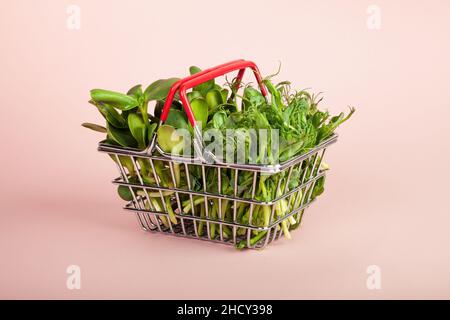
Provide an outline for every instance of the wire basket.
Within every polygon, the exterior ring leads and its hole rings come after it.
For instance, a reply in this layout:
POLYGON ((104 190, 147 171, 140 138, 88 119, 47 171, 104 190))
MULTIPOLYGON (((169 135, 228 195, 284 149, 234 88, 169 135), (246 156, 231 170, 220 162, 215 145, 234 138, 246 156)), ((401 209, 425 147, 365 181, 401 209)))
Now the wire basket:
POLYGON ((109 154, 117 165, 120 175, 113 183, 128 188, 133 199, 125 205, 124 209, 135 213, 140 226, 144 231, 154 232, 233 245, 239 248, 261 249, 283 236, 285 228, 292 230, 297 228, 301 223, 304 212, 314 201, 314 188, 326 177, 322 165, 327 147, 337 141, 336 133, 308 152, 297 156, 282 163, 272 165, 223 163, 209 153, 208 160, 201 151, 204 143, 201 139, 201 131, 196 122, 186 94, 186 90, 234 70, 239 70, 235 83, 238 87, 246 68, 252 69, 264 97, 268 97, 257 67, 252 61, 237 60, 196 74, 178 81, 172 86, 166 99, 160 119, 160 125, 164 124, 176 93, 178 93, 189 120, 194 129, 194 147, 199 150, 196 157, 173 156, 164 152, 157 143, 155 133, 149 147, 143 151, 111 145, 101 142, 97 150, 109 154), (268 180, 276 187, 277 195, 262 200, 256 194, 259 183, 268 180), (281 216, 277 214, 282 206, 284 214, 281 216))

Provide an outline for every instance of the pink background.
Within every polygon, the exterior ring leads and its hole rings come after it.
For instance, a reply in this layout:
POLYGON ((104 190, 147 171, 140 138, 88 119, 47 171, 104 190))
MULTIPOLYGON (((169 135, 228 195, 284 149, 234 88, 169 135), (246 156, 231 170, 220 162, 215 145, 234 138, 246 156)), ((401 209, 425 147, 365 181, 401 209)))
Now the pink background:
POLYGON ((0 84, 2 153, 0 233, 0 298, 269 298, 450 298, 449 168, 450 102, 449 88, 450 72, 450 1, 375 1, 382 11, 381 30, 369 30, 366 25, 368 1, 225 1, 221 2, 203 1, 36 1, 0 1, 0 84), (327 161, 331 167, 325 194, 307 213, 301 231, 293 233, 293 241, 282 240, 263 251, 238 251, 224 246, 139 232, 134 216, 121 210, 122 203, 110 181, 117 175, 115 166, 106 156, 96 152, 97 143, 101 136, 82 128, 79 123, 103 121, 94 108, 87 104, 89 88, 98 87, 124 91, 136 83, 148 84, 158 78, 185 75, 191 64, 208 67, 237 58, 255 60, 264 75, 273 73, 281 60, 282 70, 279 80, 289 79, 299 88, 309 87, 325 93, 325 105, 335 113, 351 105, 358 107, 354 118, 339 130, 341 140, 329 150, 327 161), (66 285, 66 267, 73 264, 81 266, 81 290, 67 290, 66 285), (67 6, 73 3, 81 7, 81 31, 66 28, 67 6), (381 267, 381 290, 368 290, 366 269, 370 264, 381 267))

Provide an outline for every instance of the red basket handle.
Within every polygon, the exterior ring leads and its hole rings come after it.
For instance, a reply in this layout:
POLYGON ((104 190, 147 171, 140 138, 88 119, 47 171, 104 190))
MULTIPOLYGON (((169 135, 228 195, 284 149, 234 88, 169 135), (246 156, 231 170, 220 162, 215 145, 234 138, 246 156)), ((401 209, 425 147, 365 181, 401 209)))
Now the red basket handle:
POLYGON ((235 84, 237 89, 238 88, 244 74, 246 68, 250 68, 252 69, 261 91, 262 95, 266 98, 267 94, 267 90, 262 82, 261 76, 256 64, 250 61, 241 60, 237 60, 208 69, 196 74, 178 81, 172 85, 166 100, 161 117, 161 121, 165 122, 176 91, 179 90, 181 100, 190 123, 195 129, 196 125, 196 121, 186 93, 186 90, 215 78, 236 70, 239 70, 235 84))
POLYGON ((242 61, 245 61, 242 59, 238 60, 231 61, 211 68, 210 68, 203 70, 197 73, 179 80, 172 85, 170 89, 164 105, 163 108, 160 119, 163 122, 165 122, 167 118, 172 103, 175 95, 181 85, 186 82, 195 78, 203 75, 216 69, 242 61))

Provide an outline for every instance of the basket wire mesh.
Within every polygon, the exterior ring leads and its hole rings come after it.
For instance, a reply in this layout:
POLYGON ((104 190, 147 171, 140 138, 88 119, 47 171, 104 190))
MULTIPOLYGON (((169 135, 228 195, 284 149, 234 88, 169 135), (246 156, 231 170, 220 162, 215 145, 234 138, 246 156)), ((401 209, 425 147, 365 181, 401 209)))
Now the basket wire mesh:
POLYGON ((149 155, 140 151, 100 143, 99 151, 107 153, 114 159, 121 177, 112 180, 114 184, 128 187, 133 198, 123 209, 134 212, 141 228, 147 231, 217 242, 236 246, 240 244, 245 247, 259 249, 264 247, 283 236, 282 223, 287 220, 291 221, 291 230, 300 225, 304 213, 314 200, 312 194, 317 181, 327 174, 321 167, 328 146, 337 140, 336 134, 315 148, 280 165, 267 172, 267 166, 262 166, 259 171, 254 165, 250 170, 243 164, 214 164, 194 162, 190 159, 173 159, 159 155, 149 155), (261 177, 278 175, 277 189, 279 196, 269 201, 262 201, 255 198, 256 189, 261 177), (176 185, 174 166, 181 166, 187 188, 163 186, 155 166, 156 160, 169 172, 172 183, 176 185), (250 197, 238 196, 238 176, 250 172, 252 176, 250 197), (262 225, 252 221, 254 209, 262 206, 268 206, 271 211, 268 225, 262 225), (222 173, 225 169, 232 173, 233 194, 224 194, 221 189, 222 183, 222 173), (208 191, 207 172, 217 169, 217 192, 208 191), (151 169, 149 175, 153 177, 154 184, 147 183, 142 176, 140 162, 147 161, 151 169), (248 209, 248 223, 238 222, 237 212, 240 205, 245 205, 248 209), (275 208, 284 200, 288 205, 288 213, 281 217, 275 216, 275 208), (192 172, 194 168, 201 173, 201 186, 195 190, 192 185, 192 172), (193 197, 197 199, 203 198, 206 204, 204 217, 197 212, 193 197), (289 188, 295 169, 300 173, 297 177, 298 185, 294 188, 289 188), (217 201, 218 215, 212 218, 210 210, 214 201, 217 201), (183 208, 182 201, 190 203, 188 213, 183 208), (199 224, 206 226, 206 232, 199 233, 199 224), (178 221, 175 225, 170 217, 169 209, 178 221), (159 198, 161 206, 156 205, 155 198, 159 198), (131 181, 131 176, 137 176, 137 181, 131 181), (258 232, 259 237, 254 236, 254 231, 258 232), (216 232, 212 233, 213 225, 216 232), (222 202, 228 203, 225 207, 222 202))

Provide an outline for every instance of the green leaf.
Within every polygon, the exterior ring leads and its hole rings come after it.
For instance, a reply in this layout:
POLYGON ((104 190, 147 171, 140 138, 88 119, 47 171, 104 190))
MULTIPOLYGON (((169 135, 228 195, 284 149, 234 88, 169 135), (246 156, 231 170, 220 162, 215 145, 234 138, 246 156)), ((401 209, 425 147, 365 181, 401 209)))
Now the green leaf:
POLYGON ((144 93, 145 100, 148 101, 158 100, 162 100, 166 98, 171 87, 175 82, 179 80, 179 78, 170 78, 166 79, 161 79, 154 82, 147 87, 144 93))
POLYGON ((187 96, 190 103, 193 99, 198 98, 203 98, 202 94, 198 91, 192 91, 188 93, 187 92, 187 96))
POLYGON ((274 104, 274 106, 281 110, 284 108, 284 103, 283 105, 281 95, 280 93, 274 85, 269 79, 266 79, 262 81, 266 87, 269 91, 272 96, 272 104, 274 104))
POLYGON ((183 136, 177 133, 175 128, 171 126, 167 125, 161 125, 158 130, 157 135, 157 141, 162 150, 169 153, 181 143, 183 142, 183 136))
POLYGON ((289 190, 291 190, 295 188, 299 185, 301 180, 300 171, 299 169, 294 169, 291 174, 291 179, 290 177, 288 186, 289 190))
POLYGON ((132 96, 138 100, 142 99, 143 95, 142 86, 143 85, 139 84, 128 90, 127 95, 132 96))
POLYGON ((126 201, 130 201, 133 200, 133 196, 131 192, 129 187, 127 186, 119 185, 117 191, 118 193, 120 198, 126 201))
POLYGON ((157 126, 157 123, 153 123, 149 125, 148 128, 147 132, 148 136, 148 141, 152 141, 153 135, 157 126))
POLYGON ((86 128, 90 129, 97 132, 106 133, 107 131, 108 130, 104 127, 96 124, 90 123, 82 123, 82 126, 86 128))
MULTIPOLYGON (((163 100, 158 100, 154 108, 154 114, 156 118, 160 118, 162 113, 163 107, 164 109, 165 101, 163 100)), ((170 107, 170 110, 181 110, 183 109, 182 105, 179 101, 173 100, 173 101, 170 107)))
POLYGON ((147 126, 140 115, 138 114, 133 113, 128 116, 128 126, 132 135, 136 140, 140 149, 144 149, 147 145, 146 141, 147 137, 147 126))
POLYGON ((225 111, 219 111, 214 114, 212 119, 213 127, 217 129, 220 129, 225 126, 225 124, 227 119, 227 115, 225 111))
POLYGON ((175 109, 170 109, 168 116, 166 120, 165 124, 170 125, 177 129, 189 129, 189 124, 185 113, 186 112, 175 109))
MULTIPOLYGON (((206 82, 196 86, 193 89, 194 91, 198 91, 202 93, 201 94, 205 97, 207 92, 215 87, 215 80, 213 79, 206 82)), ((198 73, 202 71, 199 67, 195 66, 191 66, 189 69, 191 75, 197 74, 198 73)))
POLYGON ((126 121, 122 115, 117 112, 115 108, 106 103, 100 102, 91 101, 88 101, 95 106, 96 106, 99 111, 107 121, 109 123, 115 127, 118 128, 125 128, 128 126, 127 125, 126 121))
POLYGON ((246 87, 244 90, 243 98, 244 96, 243 102, 246 108, 248 108, 249 104, 253 105, 258 107, 259 106, 266 103, 266 101, 263 95, 257 90, 251 87, 246 87))
POLYGON ((138 144, 137 143, 137 142, 131 134, 131 132, 127 129, 119 129, 112 126, 108 123, 107 124, 107 131, 108 137, 116 142, 120 145, 124 147, 136 148, 138 144))
POLYGON ((321 195, 324 191, 324 188, 325 176, 322 176, 322 177, 318 179, 314 187, 312 194, 312 200, 314 200, 317 196, 321 195))
POLYGON ((299 141, 289 145, 282 149, 281 149, 280 153, 279 160, 281 163, 286 161, 290 159, 301 151, 305 144, 303 140, 301 140, 299 141))
POLYGON ((109 155, 112 160, 118 164, 120 163, 121 165, 127 168, 128 174, 130 176, 129 181, 132 182, 138 182, 134 180, 136 179, 135 174, 136 174, 134 164, 132 160, 129 156, 120 156, 116 157, 116 155, 110 154, 109 155))
POLYGON ((139 108, 135 108, 130 110, 125 110, 121 112, 121 116, 127 121, 128 116, 132 113, 136 113, 138 109, 139 108))
POLYGON ((208 118, 208 105, 205 99, 201 98, 197 98, 193 100, 192 99, 191 105, 195 118, 198 124, 200 121, 202 129, 203 127, 205 129, 208 118))
POLYGON ((134 97, 124 94, 117 92, 107 90, 99 89, 94 89, 89 92, 93 101, 106 103, 118 109, 123 110, 127 110, 132 109, 138 106, 139 104, 138 100, 134 97))
POLYGON ((189 69, 190 75, 193 75, 198 73, 202 71, 199 67, 195 66, 191 66, 189 69))
POLYGON ((338 115, 331 118, 327 124, 323 124, 318 130, 318 132, 317 137, 315 142, 317 144, 321 141, 329 137, 334 131, 337 127, 346 121, 352 116, 355 111, 355 108, 351 107, 350 106, 350 111, 348 115, 347 116, 342 112, 338 115))
POLYGON ((227 89, 224 89, 220 90, 222 97, 223 102, 226 102, 228 98, 229 90, 227 89))
POLYGON ((222 94, 219 90, 215 89, 214 89, 207 91, 206 97, 205 99, 210 109, 210 110, 214 110, 217 106, 225 102, 223 99, 222 94))

